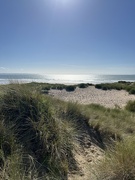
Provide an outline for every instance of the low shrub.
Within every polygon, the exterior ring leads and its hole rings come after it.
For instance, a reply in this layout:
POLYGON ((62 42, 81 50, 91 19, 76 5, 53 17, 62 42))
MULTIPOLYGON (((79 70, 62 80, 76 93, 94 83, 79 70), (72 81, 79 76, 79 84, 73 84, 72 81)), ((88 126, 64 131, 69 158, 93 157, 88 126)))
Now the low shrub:
POLYGON ((91 83, 87 83, 88 86, 93 86, 95 85, 91 83))
POLYGON ((44 87, 43 86, 42 90, 50 90, 50 87, 48 86, 44 87))
POLYGON ((102 90, 108 90, 108 88, 104 86, 103 85, 102 90))
POLYGON ((95 88, 100 89, 102 89, 102 85, 101 84, 97 84, 96 83, 95 88))
POLYGON ((131 88, 133 89, 130 89, 129 94, 135 94, 135 88, 131 88))
POLYGON ((61 90, 65 89, 65 85, 58 85, 56 88, 56 89, 61 90))
POLYGON ((121 83, 126 84, 129 82, 123 81, 118 81, 118 83, 123 84, 121 83))
POLYGON ((122 90, 122 87, 120 86, 116 86, 115 89, 118 90, 122 90))
POLYGON ((68 92, 73 91, 77 88, 75 86, 71 85, 65 87, 66 91, 70 91, 68 92))
POLYGON ((88 86, 88 84, 86 84, 82 83, 77 86, 80 88, 87 88, 88 86))

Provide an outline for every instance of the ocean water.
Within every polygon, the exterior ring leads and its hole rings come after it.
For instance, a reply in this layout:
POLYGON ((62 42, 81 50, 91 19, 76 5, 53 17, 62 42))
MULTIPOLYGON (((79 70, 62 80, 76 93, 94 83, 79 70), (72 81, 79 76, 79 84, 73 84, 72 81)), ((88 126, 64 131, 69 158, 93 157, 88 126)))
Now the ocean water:
POLYGON ((70 84, 87 83, 97 84, 100 83, 108 83, 122 81, 126 81, 135 82, 135 75, 91 75, 93 74, 87 75, 48 75, 30 74, 22 74, 0 73, 0 84, 7 84, 11 82, 16 82, 16 81, 25 83, 32 82, 37 82, 54 83, 59 83, 70 84))

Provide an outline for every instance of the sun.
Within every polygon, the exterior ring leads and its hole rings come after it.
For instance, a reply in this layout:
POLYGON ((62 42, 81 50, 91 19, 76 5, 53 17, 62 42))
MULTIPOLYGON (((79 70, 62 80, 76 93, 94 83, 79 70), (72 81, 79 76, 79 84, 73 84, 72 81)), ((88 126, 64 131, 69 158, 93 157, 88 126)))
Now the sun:
POLYGON ((74 0, 56 0, 57 3, 62 3, 60 4, 65 5, 72 4, 70 3, 74 0))
POLYGON ((72 9, 73 7, 73 9, 78 6, 79 6, 79 2, 82 0, 52 0, 52 4, 53 2, 55 6, 61 8, 66 9, 70 9, 68 8, 72 9))

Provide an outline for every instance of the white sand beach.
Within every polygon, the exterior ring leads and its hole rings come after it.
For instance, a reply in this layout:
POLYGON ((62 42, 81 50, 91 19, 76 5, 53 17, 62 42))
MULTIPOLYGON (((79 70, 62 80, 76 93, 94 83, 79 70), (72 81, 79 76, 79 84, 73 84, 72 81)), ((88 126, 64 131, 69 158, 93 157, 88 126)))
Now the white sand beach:
POLYGON ((89 86, 89 87, 82 89, 84 88, 78 88, 78 87, 72 92, 68 92, 65 90, 50 90, 49 93, 50 95, 62 100, 67 101, 75 102, 83 104, 89 104, 94 103, 102 105, 106 107, 113 108, 117 106, 118 106, 121 108, 123 108, 129 100, 135 100, 135 95, 131 95, 127 92, 124 90, 119 91, 117 90, 109 90, 105 91, 103 90, 97 89, 93 86, 89 86))

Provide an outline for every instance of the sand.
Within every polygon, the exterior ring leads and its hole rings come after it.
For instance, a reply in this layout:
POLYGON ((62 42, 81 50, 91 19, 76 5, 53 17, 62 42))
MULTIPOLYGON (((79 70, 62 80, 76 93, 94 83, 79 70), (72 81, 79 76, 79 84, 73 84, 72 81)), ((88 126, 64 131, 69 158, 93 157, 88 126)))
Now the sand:
POLYGON ((78 146, 78 147, 77 151, 73 152, 75 160, 76 160, 77 165, 79 169, 79 171, 73 172, 68 174, 68 180, 94 180, 96 179, 94 173, 93 169, 94 171, 95 164, 99 163, 103 158, 104 156, 104 151, 90 140, 90 138, 87 139, 87 136, 86 139, 84 143, 84 146, 78 146))
POLYGON ((97 89, 93 86, 89 86, 89 87, 82 89, 84 88, 79 88, 77 87, 75 91, 71 92, 67 92, 66 90, 50 90, 49 93, 50 95, 62 100, 67 101, 75 102, 83 104, 89 104, 94 103, 102 105, 106 107, 113 108, 117 106, 121 108, 125 107, 125 106, 129 100, 135 100, 135 95, 131 95, 127 92, 124 90, 119 91, 117 90, 108 90, 104 91, 104 90, 97 89))

